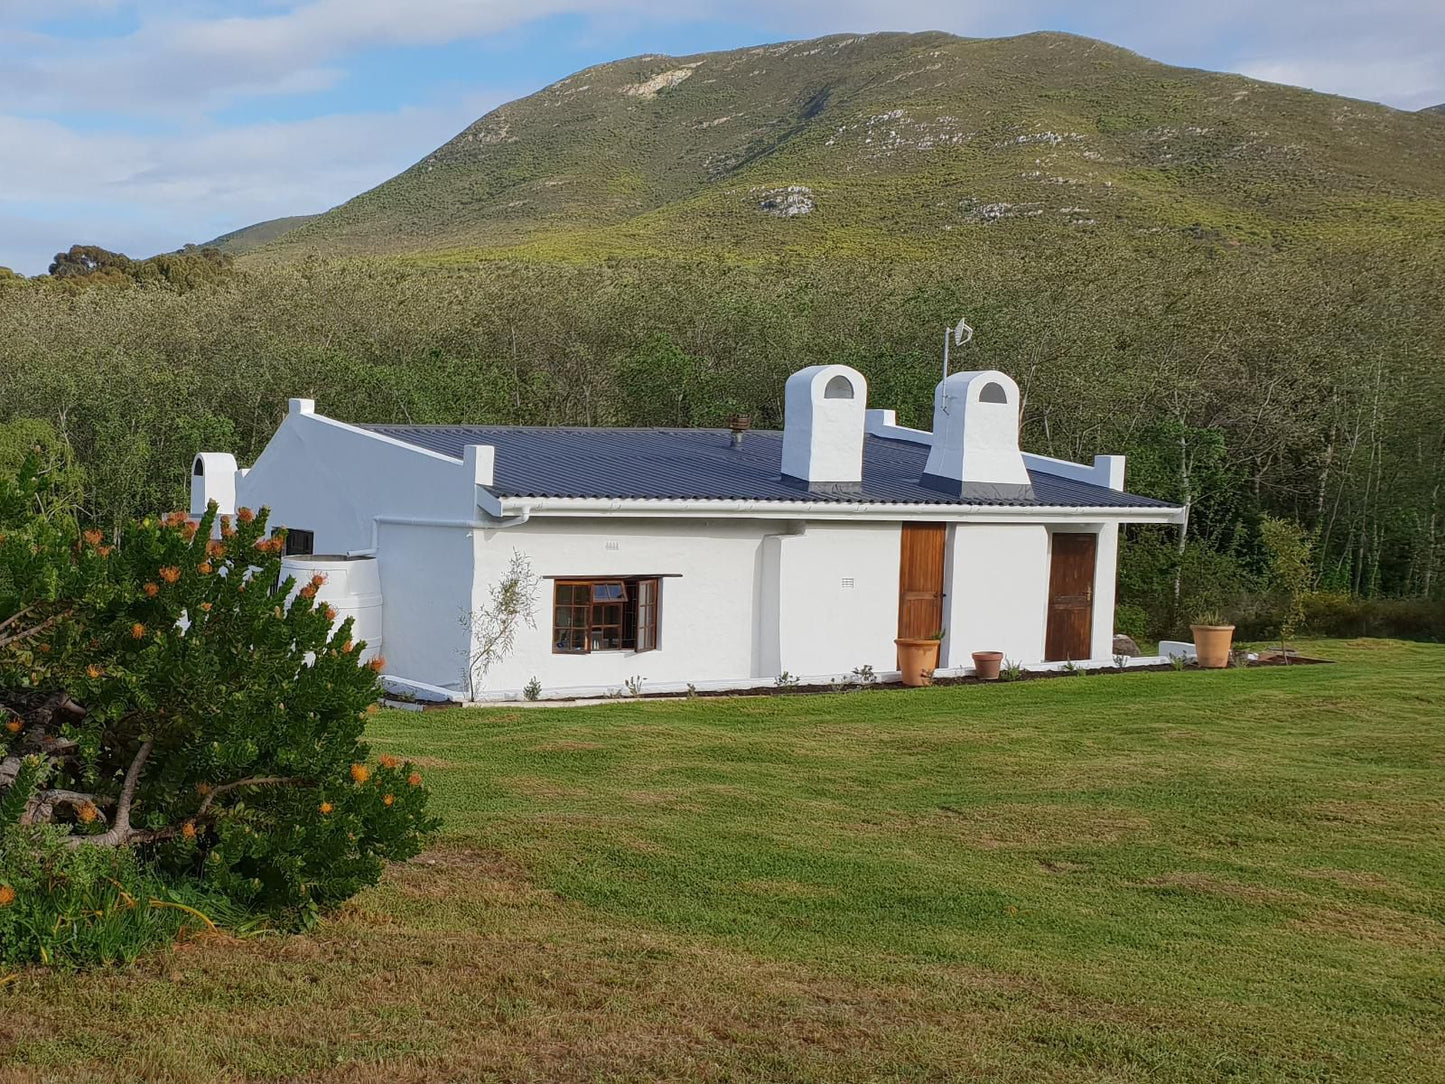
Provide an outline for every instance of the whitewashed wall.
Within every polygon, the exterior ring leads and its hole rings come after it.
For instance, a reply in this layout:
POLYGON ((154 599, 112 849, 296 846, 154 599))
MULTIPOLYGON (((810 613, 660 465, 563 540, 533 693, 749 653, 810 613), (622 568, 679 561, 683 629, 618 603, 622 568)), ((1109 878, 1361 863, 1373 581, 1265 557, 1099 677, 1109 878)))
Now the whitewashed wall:
POLYGON ((785 525, 758 521, 694 520, 536 519, 512 529, 474 531, 477 606, 485 603, 491 588, 504 576, 514 551, 526 555, 535 574, 544 577, 662 576, 658 649, 649 652, 617 651, 575 655, 552 652, 553 578, 541 581, 536 609, 537 628, 519 630, 515 652, 486 676, 488 691, 522 688, 534 675, 549 689, 579 686, 618 686, 634 675, 650 682, 692 682, 746 677, 756 673, 757 592, 763 537, 785 525))
POLYGON ((943 650, 944 666, 972 666, 971 652, 996 650, 1019 662, 1034 662, 1043 659, 1050 554, 1048 528, 1039 525, 957 524, 950 532, 950 559, 946 566, 945 606, 947 634, 943 650))
POLYGON ((270 507, 272 524, 315 530, 315 552, 337 554, 373 547, 374 516, 473 519, 476 515, 476 489, 464 463, 360 430, 312 413, 303 407, 290 412, 251 469, 237 480, 236 495, 237 506, 270 507))
POLYGON ((763 592, 777 600, 768 618, 777 622, 775 634, 769 628, 763 639, 777 654, 763 656, 764 672, 773 676, 782 671, 804 677, 848 672, 868 664, 876 671, 895 671, 900 557, 900 525, 895 523, 811 523, 800 533, 782 536, 773 543, 777 550, 777 562, 769 562, 770 578, 763 580, 763 592))

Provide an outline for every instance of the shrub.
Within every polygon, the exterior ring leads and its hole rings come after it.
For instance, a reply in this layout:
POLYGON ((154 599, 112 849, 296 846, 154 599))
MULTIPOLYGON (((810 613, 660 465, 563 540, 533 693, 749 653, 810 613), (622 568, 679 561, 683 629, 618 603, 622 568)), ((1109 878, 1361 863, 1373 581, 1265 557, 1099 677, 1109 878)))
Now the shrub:
POLYGON ((1411 599, 1364 599, 1341 592, 1313 592, 1303 598, 1304 617, 1303 628, 1315 636, 1342 637, 1376 636, 1435 641, 1445 641, 1445 600, 1411 599))
POLYGON ((207 894, 191 881, 168 885, 161 877, 143 868, 129 849, 71 848, 64 829, 46 825, 0 828, 0 966, 37 962, 53 966, 128 963, 145 951, 174 940, 182 932, 210 927, 215 916, 230 917, 223 899, 207 894))
POLYGON ((0 747, 0 805, 20 825, 48 824, 76 852, 128 848, 145 871, 173 885, 192 883, 285 927, 301 926, 379 878, 385 862, 411 857, 434 828, 420 774, 391 756, 374 765, 361 738, 367 713, 379 693, 376 670, 363 663, 349 619, 333 629, 334 614, 316 600, 320 581, 279 583, 281 538, 268 536, 265 512, 218 518, 214 505, 196 526, 181 514, 129 525, 111 546, 96 532, 79 533, 64 517, 39 516, 44 490, 30 469, 18 485, 0 480, 0 747))
POLYGON ((1138 642, 1149 639, 1149 624, 1147 612, 1140 606, 1124 603, 1115 607, 1114 631, 1128 636, 1138 642))

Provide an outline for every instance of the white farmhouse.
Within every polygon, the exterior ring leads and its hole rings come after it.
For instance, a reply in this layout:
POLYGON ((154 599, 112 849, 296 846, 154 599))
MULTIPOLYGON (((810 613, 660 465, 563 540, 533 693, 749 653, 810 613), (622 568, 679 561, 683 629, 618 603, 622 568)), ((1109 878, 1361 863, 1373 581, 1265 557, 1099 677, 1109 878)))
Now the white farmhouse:
POLYGON ((1178 522, 1180 508, 1123 491, 1124 458, 1101 455, 1087 466, 1020 452, 1019 389, 1002 371, 956 373, 937 385, 932 433, 898 426, 893 411, 867 409, 864 376, 847 366, 827 365, 797 371, 786 383, 784 431, 351 425, 317 414, 312 400, 294 399, 278 431, 250 470, 238 470, 231 455, 202 452, 193 463, 192 510, 270 507, 273 524, 288 528, 288 560, 301 578, 319 570, 329 577, 319 596, 356 621, 391 684, 464 698, 472 646, 464 616, 480 610, 518 553, 539 578, 533 625, 519 627, 512 652, 485 673, 483 698, 515 699, 534 676, 547 696, 599 695, 640 679, 646 691, 770 686, 785 671, 807 682, 829 680, 866 666, 883 678, 897 672, 895 637, 943 633, 940 670, 964 672, 974 651, 997 650, 1022 663, 1111 660, 1119 524, 1178 522))

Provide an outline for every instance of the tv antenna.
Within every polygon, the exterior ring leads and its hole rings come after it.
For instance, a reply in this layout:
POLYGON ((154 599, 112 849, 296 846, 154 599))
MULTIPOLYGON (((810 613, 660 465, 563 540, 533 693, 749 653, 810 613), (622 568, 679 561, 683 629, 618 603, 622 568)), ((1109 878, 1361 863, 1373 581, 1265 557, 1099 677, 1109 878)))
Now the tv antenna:
MULTIPOLYGON (((956 325, 945 328, 945 333, 942 372, 943 378, 946 382, 950 372, 950 346, 955 345, 961 347, 966 345, 972 341, 974 334, 974 329, 969 325, 965 317, 959 319, 956 325)), ((946 396, 944 406, 947 410, 946 396)))

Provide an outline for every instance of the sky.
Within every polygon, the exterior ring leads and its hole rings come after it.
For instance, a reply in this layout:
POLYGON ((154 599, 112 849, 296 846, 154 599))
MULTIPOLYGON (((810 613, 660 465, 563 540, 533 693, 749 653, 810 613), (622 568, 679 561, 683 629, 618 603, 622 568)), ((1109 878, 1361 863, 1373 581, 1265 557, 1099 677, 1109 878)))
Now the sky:
POLYGON ((1122 0, 1090 4, 1032 0, 372 0, 0 0, 0 266, 41 274, 57 251, 82 242, 146 257, 265 219, 325 210, 405 169, 489 110, 590 65, 642 53, 684 54, 844 32, 936 29, 979 38, 1055 29, 1100 38, 1166 63, 1228 71, 1412 109, 1445 101, 1445 0, 1122 0))

